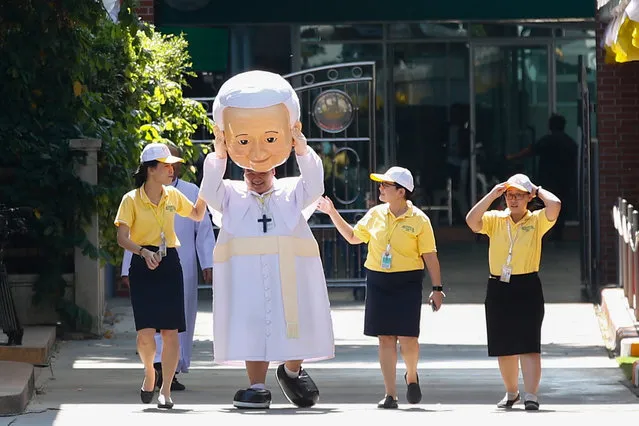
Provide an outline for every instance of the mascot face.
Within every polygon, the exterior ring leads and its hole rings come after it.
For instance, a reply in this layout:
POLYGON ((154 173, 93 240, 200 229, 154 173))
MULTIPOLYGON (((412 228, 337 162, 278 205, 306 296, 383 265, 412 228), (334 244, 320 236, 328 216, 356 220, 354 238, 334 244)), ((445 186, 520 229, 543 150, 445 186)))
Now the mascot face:
POLYGON ((228 154, 232 161, 240 167, 260 172, 266 172, 284 163, 290 156, 293 145, 293 140, 291 130, 295 127, 301 130, 299 98, 288 81, 278 74, 262 71, 249 71, 232 77, 222 85, 215 99, 213 107, 213 117, 219 132, 223 132, 228 154))
POLYGON ((284 163, 290 156, 293 141, 288 110, 284 104, 279 104, 268 107, 251 109, 227 107, 223 113, 227 151, 233 162, 241 167, 259 172, 265 172, 284 163))

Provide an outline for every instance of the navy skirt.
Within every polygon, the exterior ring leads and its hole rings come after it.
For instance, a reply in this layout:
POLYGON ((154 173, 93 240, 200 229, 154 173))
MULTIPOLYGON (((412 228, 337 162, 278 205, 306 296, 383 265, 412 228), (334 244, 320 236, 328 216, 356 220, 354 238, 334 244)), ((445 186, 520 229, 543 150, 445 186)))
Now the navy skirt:
POLYGON ((506 356, 541 352, 541 328, 545 312, 544 305, 545 304, 541 282, 537 273, 512 275, 509 283, 499 282, 499 277, 491 276, 488 281, 485 303, 485 310, 488 346, 488 356, 506 356))
MULTIPOLYGON (((167 248, 167 254, 161 261, 156 269, 150 270, 141 256, 133 255, 129 271, 130 294, 136 330, 151 328, 157 331, 164 330, 177 330, 182 333, 186 328, 184 302, 184 290, 182 269, 176 248, 167 248)), ((159 247, 143 246, 156 253, 159 247)))
POLYGON ((420 333, 420 323, 422 299, 422 285, 424 270, 385 273, 366 269, 366 288, 364 334, 368 336, 379 336, 383 335, 396 336, 418 337, 420 333))

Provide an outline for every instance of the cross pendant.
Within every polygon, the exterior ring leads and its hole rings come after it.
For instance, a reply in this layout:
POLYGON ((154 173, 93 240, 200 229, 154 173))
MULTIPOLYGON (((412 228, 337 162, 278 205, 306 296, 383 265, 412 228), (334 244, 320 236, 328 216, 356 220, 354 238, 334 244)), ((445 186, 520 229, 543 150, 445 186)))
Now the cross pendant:
POLYGON ((264 213, 262 217, 263 218, 256 220, 261 223, 262 223, 263 228, 263 232, 266 233, 267 231, 267 226, 268 222, 271 222, 272 220, 271 218, 267 218, 267 217, 264 213))

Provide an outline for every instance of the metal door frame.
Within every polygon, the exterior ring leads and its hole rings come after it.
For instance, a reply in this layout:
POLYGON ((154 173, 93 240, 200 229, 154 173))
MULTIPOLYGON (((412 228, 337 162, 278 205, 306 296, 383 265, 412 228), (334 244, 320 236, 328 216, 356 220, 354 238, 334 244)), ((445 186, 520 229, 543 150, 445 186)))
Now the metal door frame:
POLYGON ((509 39, 500 39, 487 38, 483 39, 471 39, 469 42, 469 104, 470 150, 469 168, 470 186, 470 200, 469 204, 471 207, 478 201, 477 190, 477 171, 476 132, 477 128, 476 121, 475 65, 475 52, 477 47, 522 47, 539 48, 546 47, 547 60, 548 96, 548 117, 556 108, 555 68, 553 59, 554 40, 549 38, 509 39))
MULTIPOLYGON (((344 88, 345 92, 347 85, 366 83, 368 102, 368 132, 366 136, 357 135, 351 138, 348 134, 348 127, 345 131, 334 134, 325 132, 320 129, 320 137, 313 137, 313 130, 306 134, 309 143, 333 142, 345 143, 368 143, 368 173, 375 171, 377 145, 376 134, 377 78, 375 61, 359 61, 321 66, 297 71, 283 75, 300 95, 303 128, 309 128, 304 124, 304 120, 318 128, 313 118, 313 101, 301 93, 315 89, 320 89, 323 93, 327 90, 344 88)), ((338 253, 337 240, 333 240, 334 245, 331 249, 331 258, 342 255, 346 258, 346 277, 326 278, 327 285, 331 287, 354 288, 354 297, 358 300, 363 300, 365 295, 365 276, 361 272, 358 277, 352 277, 350 262, 352 256, 348 251, 345 255, 338 253)), ((368 185, 360 188, 360 196, 368 194, 375 198, 375 186, 372 181, 366 179, 368 185)), ((337 209, 340 213, 348 215, 363 216, 368 209, 368 205, 363 209, 337 209)), ((359 253, 355 253, 355 259, 359 260, 359 264, 353 264, 352 268, 357 268, 363 273, 362 245, 358 245, 359 253)), ((309 225, 316 230, 336 229, 333 224, 325 224, 318 223, 309 225)), ((327 259, 323 256, 325 269, 333 267, 333 271, 337 273, 336 263, 327 266, 327 259)), ((334 154, 345 150, 352 149, 347 146, 338 149, 334 154)), ((324 254, 323 249, 326 239, 320 242, 320 251, 324 254)), ((356 117, 360 110, 358 106, 355 110, 356 117)), ((335 168, 333 168, 333 182, 335 179, 335 168)), ((356 197, 351 203, 342 203, 347 205, 357 201, 356 197)))
MULTIPOLYGON (((368 141, 371 147, 368 163, 369 171, 374 171, 376 163, 376 80, 376 61, 360 61, 358 62, 353 62, 322 66, 306 69, 283 75, 284 78, 289 80, 294 89, 297 93, 316 88, 325 88, 329 89, 333 86, 335 86, 368 82, 369 116, 369 136, 364 138, 337 138, 333 137, 311 138, 307 138, 308 142, 314 142, 333 141, 346 142, 350 141, 357 142, 364 142, 368 141), (332 75, 339 76, 339 70, 351 68, 352 78, 331 78, 332 75), (326 72, 327 81, 315 82, 315 73, 326 72), (362 75, 362 67, 371 67, 371 76, 366 76, 362 75)), ((371 181, 369 186, 372 193, 373 186, 371 181)), ((302 111, 304 115, 303 105, 301 105, 302 111)))

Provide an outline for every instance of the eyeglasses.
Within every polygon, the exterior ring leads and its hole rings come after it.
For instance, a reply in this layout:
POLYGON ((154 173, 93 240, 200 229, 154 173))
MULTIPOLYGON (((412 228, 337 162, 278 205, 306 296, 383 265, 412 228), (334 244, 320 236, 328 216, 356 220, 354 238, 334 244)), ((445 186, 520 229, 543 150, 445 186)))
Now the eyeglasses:
POLYGON ((397 185, 396 184, 387 182, 380 182, 381 186, 386 187, 384 188, 395 187, 396 189, 397 185))
POLYGON ((529 194, 525 193, 518 192, 516 193, 507 193, 505 194, 505 198, 509 200, 522 200, 529 194))

